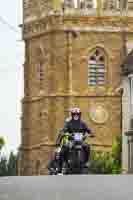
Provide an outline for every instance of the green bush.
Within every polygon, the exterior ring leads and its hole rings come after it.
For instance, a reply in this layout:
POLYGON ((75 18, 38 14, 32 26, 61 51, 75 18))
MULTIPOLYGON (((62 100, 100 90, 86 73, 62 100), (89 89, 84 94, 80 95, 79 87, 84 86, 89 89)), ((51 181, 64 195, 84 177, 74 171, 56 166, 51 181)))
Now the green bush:
POLYGON ((119 135, 119 137, 117 137, 113 143, 111 152, 96 152, 94 148, 92 151, 92 154, 90 168, 90 173, 95 174, 120 174, 121 172, 121 162, 122 144, 122 139, 119 135))

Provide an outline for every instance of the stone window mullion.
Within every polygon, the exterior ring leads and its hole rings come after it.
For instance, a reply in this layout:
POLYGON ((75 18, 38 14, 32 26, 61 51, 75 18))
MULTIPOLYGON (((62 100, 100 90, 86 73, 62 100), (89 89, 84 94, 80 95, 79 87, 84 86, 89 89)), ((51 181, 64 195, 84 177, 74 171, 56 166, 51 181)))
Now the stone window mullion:
POLYGON ((90 57, 89 59, 88 66, 88 85, 93 86, 101 86, 105 84, 105 71, 106 73, 105 66, 105 60, 103 51, 100 49, 96 49, 90 57))

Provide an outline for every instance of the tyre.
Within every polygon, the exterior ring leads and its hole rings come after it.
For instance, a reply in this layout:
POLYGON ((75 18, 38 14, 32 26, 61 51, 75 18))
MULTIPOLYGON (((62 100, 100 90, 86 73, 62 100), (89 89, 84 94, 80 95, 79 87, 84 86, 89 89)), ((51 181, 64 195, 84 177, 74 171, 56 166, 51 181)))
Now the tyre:
POLYGON ((65 175, 68 174, 68 166, 66 162, 64 162, 62 166, 62 172, 61 173, 65 175))

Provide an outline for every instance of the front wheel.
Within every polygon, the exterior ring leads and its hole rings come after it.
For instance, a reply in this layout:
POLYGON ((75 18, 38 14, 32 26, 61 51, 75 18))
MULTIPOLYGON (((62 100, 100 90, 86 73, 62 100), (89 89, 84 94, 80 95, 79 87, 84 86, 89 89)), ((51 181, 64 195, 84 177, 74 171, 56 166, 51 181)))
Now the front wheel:
POLYGON ((83 163, 84 162, 84 158, 85 154, 84 156, 84 151, 81 147, 81 149, 76 150, 75 155, 75 159, 76 163, 80 166, 82 162, 83 163))
POLYGON ((65 175, 69 174, 69 168, 67 162, 64 162, 62 166, 62 171, 61 171, 63 175, 65 175))

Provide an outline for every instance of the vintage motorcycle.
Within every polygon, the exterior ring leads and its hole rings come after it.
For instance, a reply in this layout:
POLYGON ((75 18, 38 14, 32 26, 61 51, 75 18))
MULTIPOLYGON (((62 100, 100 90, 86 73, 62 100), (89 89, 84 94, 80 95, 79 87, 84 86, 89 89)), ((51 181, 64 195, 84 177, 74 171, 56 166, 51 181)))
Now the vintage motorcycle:
POLYGON ((82 132, 75 132, 77 133, 70 134, 68 133, 64 135, 65 141, 63 145, 65 145, 67 148, 68 149, 67 154, 67 158, 64 160, 62 168, 62 174, 88 174, 88 167, 86 167, 84 163, 84 159, 85 153, 83 149, 83 144, 87 136, 82 132))

